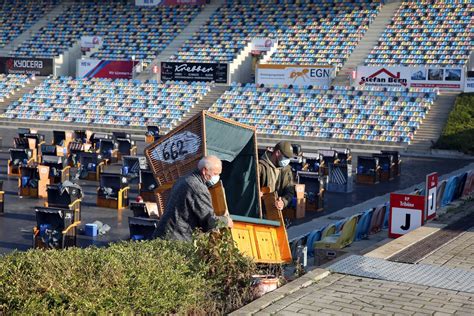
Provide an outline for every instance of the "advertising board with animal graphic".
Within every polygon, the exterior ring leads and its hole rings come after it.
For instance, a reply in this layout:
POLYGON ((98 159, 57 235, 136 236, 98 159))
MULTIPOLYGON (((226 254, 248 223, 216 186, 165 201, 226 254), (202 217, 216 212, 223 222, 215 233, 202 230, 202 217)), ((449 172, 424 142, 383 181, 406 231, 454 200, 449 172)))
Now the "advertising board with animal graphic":
POLYGON ((332 66, 299 65, 263 64, 258 64, 256 72, 256 84, 275 85, 311 86, 320 86, 329 85, 334 75, 334 69, 332 66))

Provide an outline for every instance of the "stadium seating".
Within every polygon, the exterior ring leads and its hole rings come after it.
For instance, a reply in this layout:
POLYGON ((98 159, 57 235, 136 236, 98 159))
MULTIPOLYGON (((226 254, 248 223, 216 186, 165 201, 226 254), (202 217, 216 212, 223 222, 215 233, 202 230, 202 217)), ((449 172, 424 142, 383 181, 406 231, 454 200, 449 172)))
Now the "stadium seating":
POLYGON ((40 30, 28 41, 20 46, 12 55, 19 56, 51 57, 58 56, 71 47, 83 36, 103 36, 103 47, 91 56, 93 58, 119 60, 131 60, 133 55, 138 60, 147 63, 154 59, 172 40, 199 12, 201 6, 166 6, 144 7, 135 6, 134 2, 114 1, 99 1, 73 4, 61 15, 40 30))
POLYGON ((225 92, 209 110, 230 119, 258 127, 257 131, 262 134, 281 135, 368 141, 399 142, 409 143, 413 137, 414 133, 422 122, 436 97, 436 93, 431 90, 398 89, 364 88, 358 88, 339 86, 308 89, 302 88, 280 88, 258 87, 254 84, 233 84, 231 90, 225 92))
POLYGON ((59 3, 59 0, 47 0, 25 1, 0 0, 0 47, 3 47, 12 41, 35 23, 55 6, 59 3))
POLYGON ((143 82, 136 80, 80 79, 73 79, 64 77, 57 79, 47 79, 30 93, 26 94, 19 100, 10 104, 3 116, 10 118, 49 121, 72 122, 88 124, 95 124, 127 126, 144 126, 148 124, 155 124, 165 128, 173 127, 194 105, 201 98, 211 89, 210 85, 199 83, 188 84, 184 83, 171 83, 159 84, 153 81, 143 82))
POLYGON ((0 102, 2 102, 17 89, 23 87, 28 83, 30 79, 25 75, 8 75, 0 74, 0 102))
POLYGON ((367 65, 385 65, 389 64, 406 65, 425 65, 432 64, 444 66, 455 65, 461 66, 466 64, 471 49, 472 37, 470 22, 472 18, 472 1, 423 1, 404 1, 379 40, 378 45, 374 47, 371 53, 365 61, 367 65))
POLYGON ((216 12, 210 19, 179 51, 172 59, 183 61, 210 62, 230 62, 235 58, 239 51, 245 47, 252 38, 259 37, 277 38, 279 42, 279 48, 272 57, 272 62, 277 63, 330 64, 340 67, 355 47, 378 12, 380 5, 380 1, 365 0, 361 1, 340 1, 328 0, 315 2, 307 0, 297 1, 229 1, 216 12))

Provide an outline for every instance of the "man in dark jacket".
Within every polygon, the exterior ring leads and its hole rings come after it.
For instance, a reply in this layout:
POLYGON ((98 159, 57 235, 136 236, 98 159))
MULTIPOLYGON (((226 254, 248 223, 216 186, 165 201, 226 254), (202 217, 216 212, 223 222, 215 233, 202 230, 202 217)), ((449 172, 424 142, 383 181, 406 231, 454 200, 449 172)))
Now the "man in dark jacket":
POLYGON ((191 241, 193 231, 198 228, 204 232, 208 232, 216 227, 219 221, 223 221, 230 228, 233 224, 231 219, 228 215, 220 216, 216 216, 213 209, 209 187, 217 183, 222 170, 222 162, 215 156, 208 156, 201 159, 198 164, 198 168, 190 174, 178 179, 171 190, 165 211, 158 225, 156 233, 156 237, 169 239, 191 241))
POLYGON ((291 143, 286 141, 281 141, 274 147, 273 152, 267 151, 264 153, 259 161, 259 171, 260 187, 269 187, 270 192, 277 192, 278 198, 274 205, 280 210, 288 206, 295 195, 295 185, 291 168, 289 164, 290 162, 290 158, 294 157, 293 150, 291 143))

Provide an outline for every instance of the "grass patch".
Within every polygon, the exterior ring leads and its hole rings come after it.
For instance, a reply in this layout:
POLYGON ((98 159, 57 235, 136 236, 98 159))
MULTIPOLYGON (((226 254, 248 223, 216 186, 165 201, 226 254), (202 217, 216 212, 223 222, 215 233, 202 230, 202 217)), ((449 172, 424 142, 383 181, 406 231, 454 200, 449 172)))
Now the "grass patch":
POLYGON ((440 137, 436 143, 435 148, 461 151, 467 154, 474 154, 474 93, 464 93, 457 97, 453 109, 449 115, 448 120, 444 128, 440 137))
POLYGON ((111 313, 116 314, 192 314, 227 313, 245 304, 253 299, 252 276, 256 271, 255 265, 248 259, 242 256, 233 244, 230 232, 226 231, 218 234, 203 234, 196 237, 194 243, 188 243, 159 240, 136 242, 120 242, 105 248, 72 248, 65 250, 30 250, 26 252, 16 252, 0 257, 0 314, 32 314, 45 313, 64 314, 68 313, 91 314, 111 313))

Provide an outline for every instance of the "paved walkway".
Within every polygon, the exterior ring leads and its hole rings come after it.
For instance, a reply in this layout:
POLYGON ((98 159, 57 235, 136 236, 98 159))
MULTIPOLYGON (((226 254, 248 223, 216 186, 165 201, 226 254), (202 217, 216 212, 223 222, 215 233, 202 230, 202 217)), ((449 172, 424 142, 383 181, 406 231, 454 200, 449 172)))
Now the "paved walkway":
POLYGON ((444 315, 448 314, 471 315, 474 310, 474 294, 468 294, 460 292, 398 282, 394 282, 344 275, 335 273, 325 278, 319 282, 280 300, 259 312, 255 315, 266 315, 274 313, 278 315, 345 315, 349 314, 362 315, 444 315))
MULTIPOLYGON (((235 315, 249 314, 262 315, 413 315, 474 315, 474 295, 473 291, 465 292, 416 284, 408 282, 397 282, 338 273, 332 273, 325 269, 315 269, 298 279, 268 294, 235 312, 235 315)), ((474 269, 474 227, 471 228, 424 258, 419 263, 457 270, 461 269, 471 276, 474 269)), ((432 234, 439 229, 439 224, 432 227, 423 227, 368 253, 367 257, 379 258, 384 259, 422 239, 432 234)), ((463 206, 464 212, 469 212, 474 215, 474 202, 469 202, 463 206)))
MULTIPOLYGON (((422 260, 421 259, 420 263, 457 268, 474 271, 474 228, 471 228, 470 230, 464 233, 457 238, 453 240, 422 260)), ((474 308, 473 313, 474 315, 474 308)))

